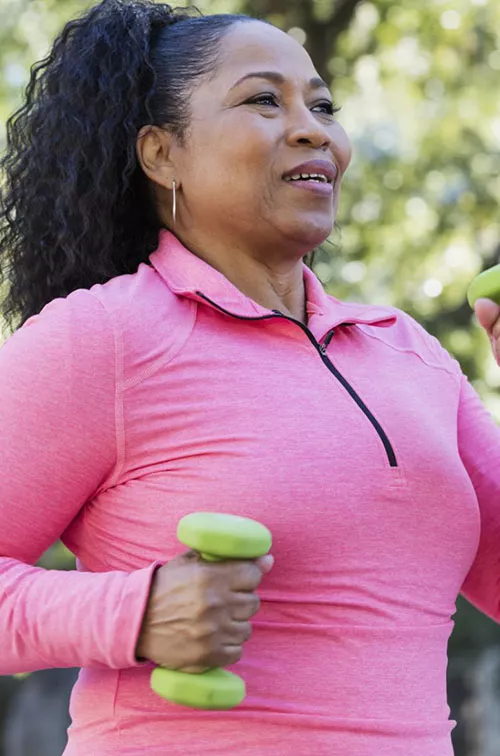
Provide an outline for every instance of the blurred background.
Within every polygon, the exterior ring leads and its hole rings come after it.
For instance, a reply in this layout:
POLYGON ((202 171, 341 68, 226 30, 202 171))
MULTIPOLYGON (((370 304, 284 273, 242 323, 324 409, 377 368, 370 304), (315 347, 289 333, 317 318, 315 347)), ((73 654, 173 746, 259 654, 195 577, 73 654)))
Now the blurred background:
MULTIPOLYGON (((468 283, 480 270, 500 262, 500 4, 499 0, 213 0, 201 0, 196 6, 206 13, 240 11, 269 20, 290 33, 309 50, 321 75, 330 82, 334 99, 342 108, 339 118, 353 141, 354 157, 345 181, 338 230, 316 257, 314 269, 331 294, 347 300, 394 305, 408 311, 456 357, 496 420, 500 423, 500 370, 490 353, 489 344, 469 308, 465 296, 468 283)), ((500 627, 459 598, 449 650, 448 690, 452 718, 459 720, 453 735, 456 756, 500 756, 500 627)), ((64 749, 69 691, 77 670, 52 670, 22 677, 0 677, 0 756, 57 756, 64 749)), ((65 22, 95 3, 87 0, 0 0, 0 152, 5 144, 5 120, 21 103, 31 64, 45 55, 65 22)), ((73 569, 73 558, 59 543, 43 556, 42 565, 52 569, 73 569)))

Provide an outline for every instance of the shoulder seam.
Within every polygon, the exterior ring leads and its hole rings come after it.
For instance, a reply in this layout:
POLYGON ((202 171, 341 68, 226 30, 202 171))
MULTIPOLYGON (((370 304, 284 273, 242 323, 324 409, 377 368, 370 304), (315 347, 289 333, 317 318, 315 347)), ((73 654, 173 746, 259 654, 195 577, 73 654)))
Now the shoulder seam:
POLYGON ((113 336, 114 350, 114 364, 115 386, 114 407, 115 429, 116 461, 113 469, 96 491, 95 495, 115 485, 124 467, 125 461, 125 433, 123 403, 121 387, 122 383, 121 377, 123 374, 123 347, 121 335, 110 312, 101 299, 94 292, 87 290, 90 295, 101 307, 105 313, 110 324, 113 336))
POLYGON ((445 372, 457 380, 459 384, 461 381, 461 377, 456 370, 453 369, 437 362, 432 362, 414 349, 401 347, 393 344, 383 339, 377 334, 365 331, 364 323, 357 326, 360 327, 365 335, 382 343, 393 350, 401 353, 412 354, 429 367, 440 370, 445 372))
POLYGON ((179 331, 173 344, 164 359, 146 368, 136 376, 131 376, 128 380, 123 379, 121 386, 123 392, 127 391, 131 388, 136 387, 159 370, 165 367, 177 356, 184 346, 192 332, 196 320, 197 308, 197 302, 189 300, 189 316, 181 326, 177 325, 179 331))

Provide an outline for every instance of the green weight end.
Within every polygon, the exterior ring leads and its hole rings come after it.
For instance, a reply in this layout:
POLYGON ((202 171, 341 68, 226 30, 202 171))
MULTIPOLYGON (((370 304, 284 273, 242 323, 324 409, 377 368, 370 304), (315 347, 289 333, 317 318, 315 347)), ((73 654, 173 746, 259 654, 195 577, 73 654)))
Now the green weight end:
POLYGON ((474 304, 478 298, 488 298, 500 305, 500 264, 480 273, 471 283, 467 292, 467 297, 470 307, 474 310, 474 304))
POLYGON ((240 677, 224 669, 212 669, 200 674, 193 674, 157 667, 153 671, 151 677, 151 687, 159 696, 181 706, 207 710, 227 710, 233 708, 242 702, 246 695, 245 683, 240 677))
POLYGON ((180 542, 189 547, 213 558, 226 559, 251 559, 260 557, 268 553, 272 544, 271 532, 262 524, 252 519, 233 515, 208 512, 199 512, 186 515, 178 524, 177 535, 180 542))

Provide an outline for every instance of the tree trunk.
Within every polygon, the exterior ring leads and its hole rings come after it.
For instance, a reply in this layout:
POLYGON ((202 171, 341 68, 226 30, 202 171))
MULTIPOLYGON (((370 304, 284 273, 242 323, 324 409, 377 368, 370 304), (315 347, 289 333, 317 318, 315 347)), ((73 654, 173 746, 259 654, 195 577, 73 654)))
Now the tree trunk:
POLYGON ((282 20, 282 25, 285 30, 295 27, 301 28, 306 33, 306 41, 305 46, 312 58, 318 72, 326 81, 331 81, 332 77, 328 70, 328 62, 335 54, 335 49, 339 35, 348 28, 358 7, 364 0, 338 0, 332 3, 331 9, 325 18, 319 18, 313 0, 306 2, 301 2, 286 0, 250 0, 244 4, 244 12, 257 17, 270 17, 282 20))

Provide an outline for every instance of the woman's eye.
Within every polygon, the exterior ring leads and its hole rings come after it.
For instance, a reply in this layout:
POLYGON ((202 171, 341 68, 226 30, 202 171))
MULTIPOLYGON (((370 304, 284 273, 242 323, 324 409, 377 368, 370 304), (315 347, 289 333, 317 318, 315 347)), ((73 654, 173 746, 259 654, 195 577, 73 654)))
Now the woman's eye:
MULTIPOLYGON (((268 106, 276 106, 279 104, 276 95, 269 93, 264 93, 248 100, 247 103, 268 106)), ((313 112, 319 112, 333 116, 336 112, 340 111, 340 107, 337 106, 329 100, 322 101, 311 108, 313 112)))
POLYGON ((266 105, 277 105, 277 99, 275 95, 268 93, 264 94, 261 94, 249 100, 248 102, 253 104, 266 105))
POLYGON ((313 107, 313 111, 317 111, 325 113, 332 116, 337 113, 342 109, 334 103, 330 101, 325 101, 320 103, 319 103, 313 107))

